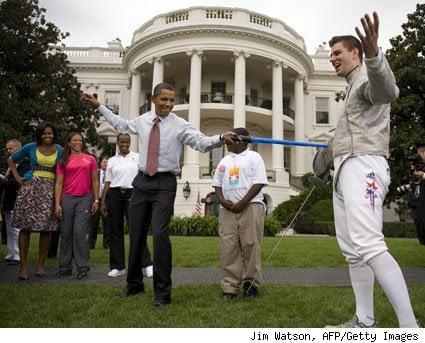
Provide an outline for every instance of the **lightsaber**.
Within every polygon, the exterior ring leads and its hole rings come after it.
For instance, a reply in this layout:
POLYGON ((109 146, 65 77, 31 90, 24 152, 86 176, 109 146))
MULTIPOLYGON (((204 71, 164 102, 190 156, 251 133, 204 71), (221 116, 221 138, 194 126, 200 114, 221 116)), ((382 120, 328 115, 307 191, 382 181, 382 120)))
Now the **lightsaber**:
POLYGON ((283 140, 279 139, 264 138, 252 136, 239 136, 240 139, 245 142, 252 143, 259 143, 276 144, 294 146, 310 147, 325 148, 329 146, 326 144, 310 142, 300 141, 283 140))

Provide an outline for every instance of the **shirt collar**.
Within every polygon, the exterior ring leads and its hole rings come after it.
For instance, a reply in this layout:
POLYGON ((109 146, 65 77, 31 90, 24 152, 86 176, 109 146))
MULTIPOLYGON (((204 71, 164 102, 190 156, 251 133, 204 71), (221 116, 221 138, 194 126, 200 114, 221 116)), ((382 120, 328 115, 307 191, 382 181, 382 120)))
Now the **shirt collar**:
POLYGON ((238 154, 234 153, 230 153, 234 156, 243 156, 247 155, 249 150, 251 149, 248 148, 242 152, 238 154))
POLYGON ((353 84, 360 74, 362 70, 362 67, 359 65, 358 65, 346 76, 346 80, 347 82, 350 86, 353 84))

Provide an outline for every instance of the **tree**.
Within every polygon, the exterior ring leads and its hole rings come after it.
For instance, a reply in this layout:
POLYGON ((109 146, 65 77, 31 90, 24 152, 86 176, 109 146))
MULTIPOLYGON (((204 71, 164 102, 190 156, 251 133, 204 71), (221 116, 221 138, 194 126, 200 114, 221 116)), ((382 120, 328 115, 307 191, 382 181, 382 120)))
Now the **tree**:
POLYGON ((97 135, 96 131, 98 115, 79 102, 80 86, 67 60, 67 56, 55 47, 70 34, 63 33, 52 23, 46 21, 45 16, 46 9, 38 7, 38 0, 7 0, 0 3, 0 146, 2 150, 7 140, 11 138, 18 138, 25 142, 32 141, 34 128, 40 120, 46 120, 57 127, 59 134, 59 142, 63 144, 66 136, 71 131, 80 131, 86 135, 88 143, 94 146, 101 146, 105 141, 97 135))
POLYGON ((391 116, 390 163, 392 178, 388 201, 392 201, 400 196, 394 191, 397 186, 409 182, 410 168, 407 157, 415 152, 409 148, 420 142, 425 142, 425 4, 417 4, 415 12, 407 15, 408 21, 402 25, 403 34, 390 39, 392 47, 385 53, 395 75, 400 92, 399 100, 392 104, 391 116))

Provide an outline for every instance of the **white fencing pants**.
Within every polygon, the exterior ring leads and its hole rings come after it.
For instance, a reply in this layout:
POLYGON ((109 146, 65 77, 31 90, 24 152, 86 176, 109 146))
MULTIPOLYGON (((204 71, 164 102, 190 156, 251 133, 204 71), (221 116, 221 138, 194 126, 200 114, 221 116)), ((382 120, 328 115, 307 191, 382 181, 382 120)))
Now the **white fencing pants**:
POLYGON ((347 159, 341 167, 333 196, 334 215, 335 219, 336 235, 339 246, 348 263, 353 266, 361 265, 383 252, 388 250, 384 238, 382 231, 383 224, 382 219, 383 202, 387 193, 390 182, 390 173, 387 161, 383 156, 367 155, 362 155, 347 159))

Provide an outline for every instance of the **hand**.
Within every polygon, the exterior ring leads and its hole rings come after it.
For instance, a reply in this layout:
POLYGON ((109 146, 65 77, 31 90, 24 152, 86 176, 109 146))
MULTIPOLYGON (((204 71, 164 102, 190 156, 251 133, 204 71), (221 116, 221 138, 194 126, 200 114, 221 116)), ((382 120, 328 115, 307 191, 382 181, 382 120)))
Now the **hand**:
POLYGON ((233 209, 233 205, 234 205, 232 201, 228 200, 224 200, 221 204, 222 206, 228 210, 232 211, 233 209))
POLYGON ((101 104, 93 95, 85 94, 85 93, 80 96, 80 101, 88 105, 94 109, 98 108, 101 104))
POLYGON ((21 186, 23 186, 23 178, 21 176, 17 176, 15 179, 17 183, 21 186))
POLYGON ((243 211, 246 206, 246 204, 240 201, 236 203, 233 206, 232 212, 233 211, 235 213, 239 213, 243 211))
POLYGON ((223 141, 228 145, 231 145, 239 141, 239 139, 237 135, 233 132, 230 131, 225 133, 222 136, 223 141))
POLYGON ((414 171, 414 176, 420 179, 423 178, 425 173, 422 171, 414 171))
POLYGON ((98 201, 94 201, 92 205, 91 212, 91 214, 95 214, 99 209, 99 203, 98 201))
POLYGON ((365 36, 361 33, 358 27, 354 28, 362 44, 363 50, 366 58, 374 58, 378 53, 378 43, 379 19, 377 13, 373 12, 374 23, 372 21, 367 13, 361 20, 362 25, 365 32, 365 36))
POLYGON ((59 219, 63 218, 62 217, 62 209, 60 205, 56 205, 55 210, 55 216, 59 219))
POLYGON ((107 217, 107 210, 106 206, 104 202, 102 202, 101 207, 101 212, 102 216, 107 217))

